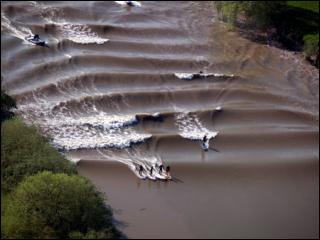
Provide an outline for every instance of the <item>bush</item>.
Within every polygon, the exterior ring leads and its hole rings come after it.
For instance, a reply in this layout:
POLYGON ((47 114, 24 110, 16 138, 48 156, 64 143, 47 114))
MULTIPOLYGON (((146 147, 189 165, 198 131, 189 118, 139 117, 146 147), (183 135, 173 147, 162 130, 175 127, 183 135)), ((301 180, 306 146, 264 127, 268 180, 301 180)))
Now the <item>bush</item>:
POLYGON ((285 1, 243 1, 241 4, 241 8, 244 12, 251 24, 254 24, 256 27, 261 28, 266 28, 274 25, 277 21, 279 14, 280 16, 281 10, 285 4, 285 1))
POLYGON ((241 5, 239 2, 235 1, 216 1, 215 3, 217 10, 217 11, 221 13, 223 18, 227 21, 228 25, 228 27, 232 29, 235 26, 238 13, 241 6, 241 5))
POLYGON ((14 118, 4 122, 1 127, 1 185, 2 191, 7 192, 14 188, 24 177, 32 175, 44 170, 48 170, 57 173, 61 172, 69 174, 72 174, 77 172, 74 164, 66 159, 55 149, 49 144, 45 137, 42 137, 38 132, 36 128, 27 126, 18 118, 14 118))
POLYGON ((304 39, 304 51, 307 57, 309 57, 313 56, 317 54, 319 50, 319 34, 310 34, 305 36, 304 35, 303 41, 304 39))
POLYGON ((215 4, 217 11, 221 13, 229 25, 230 26, 234 26, 236 23, 237 17, 241 12, 244 13, 247 19, 247 23, 254 25, 259 28, 271 27, 277 19, 278 15, 280 14, 280 10, 285 3, 285 1, 225 1, 216 1, 215 4))
POLYGON ((83 177, 76 175, 69 176, 65 174, 55 174, 46 171, 27 178, 19 184, 15 191, 11 195, 10 200, 5 208, 1 223, 4 237, 9 238, 59 238, 78 237, 82 238, 99 237, 105 237, 114 238, 119 236, 117 231, 112 223, 112 212, 104 203, 104 198, 89 181, 83 177))

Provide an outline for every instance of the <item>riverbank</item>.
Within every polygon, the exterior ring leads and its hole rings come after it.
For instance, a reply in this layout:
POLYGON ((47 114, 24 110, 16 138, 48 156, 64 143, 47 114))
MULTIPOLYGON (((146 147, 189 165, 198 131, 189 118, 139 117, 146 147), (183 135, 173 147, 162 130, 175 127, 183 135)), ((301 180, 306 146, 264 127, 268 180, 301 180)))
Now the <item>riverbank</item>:
POLYGON ((236 2, 220 1, 214 5, 220 14, 220 18, 227 22, 230 29, 240 33, 241 36, 252 41, 286 50, 293 51, 294 53, 303 55, 310 63, 318 68, 319 64, 319 2, 315 1, 281 1, 271 3, 255 1, 236 2))
MULTIPOLYGON (((69 161, 49 144, 48 140, 42 136, 35 126, 27 126, 16 116, 1 122, 1 238, 53 238, 72 239, 93 238, 100 239, 119 238, 121 235, 115 227, 112 218, 112 210, 105 203, 105 195, 97 191, 91 182, 78 174, 74 164, 69 161)), ((1 112, 11 109, 2 101, 1 112)), ((1 114, 1 120, 6 119, 1 114)))

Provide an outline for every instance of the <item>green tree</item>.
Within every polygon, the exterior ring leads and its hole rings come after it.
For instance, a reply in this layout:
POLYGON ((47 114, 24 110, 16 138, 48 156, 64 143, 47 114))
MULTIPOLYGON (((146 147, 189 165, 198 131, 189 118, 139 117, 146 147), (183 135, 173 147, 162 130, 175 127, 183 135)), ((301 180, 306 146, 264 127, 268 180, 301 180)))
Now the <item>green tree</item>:
POLYGON ((312 61, 313 61, 313 64, 319 67, 319 34, 307 34, 309 35, 305 35, 303 39, 304 41, 304 50, 306 57, 312 61))
POLYGON ((26 126, 19 118, 14 118, 4 122, 1 127, 1 187, 2 191, 7 192, 14 188, 25 176, 29 176, 37 173, 40 171, 46 170, 58 173, 61 172, 71 174, 77 173, 75 165, 66 159, 55 149, 51 146, 46 138, 40 135, 35 126, 26 126))
POLYGON ((259 28, 263 28, 268 27, 274 24, 278 17, 281 12, 282 7, 285 5, 285 1, 215 1, 215 5, 218 12, 220 12, 228 23, 232 26, 236 25, 237 18, 240 13, 244 14, 247 20, 246 23, 252 25, 259 28))
POLYGON ((85 238, 97 237, 102 238, 106 237, 113 238, 119 237, 119 234, 112 222, 112 211, 105 205, 103 195, 97 191, 95 187, 87 180, 83 177, 77 175, 55 174, 48 172, 43 172, 33 176, 29 177, 19 184, 15 191, 11 194, 10 199, 5 207, 1 222, 1 226, 4 237, 9 238, 72 238, 76 237, 85 238))

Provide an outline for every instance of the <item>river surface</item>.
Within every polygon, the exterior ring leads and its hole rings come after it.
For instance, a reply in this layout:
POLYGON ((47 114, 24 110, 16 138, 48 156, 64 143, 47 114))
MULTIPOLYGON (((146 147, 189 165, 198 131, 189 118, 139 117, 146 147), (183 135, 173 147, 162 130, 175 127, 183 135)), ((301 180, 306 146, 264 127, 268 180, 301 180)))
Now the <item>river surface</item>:
POLYGON ((209 238, 248 237, 319 238, 319 71, 304 61, 301 55, 249 41, 235 32, 231 32, 220 22, 211 2, 141 2, 141 6, 129 7, 113 1, 107 2, 38 2, 34 1, 16 2, 1 2, 1 86, 17 99, 18 113, 28 123, 36 124, 46 136, 50 137, 51 143, 69 159, 78 163, 79 172, 93 181, 106 195, 121 229, 130 238, 209 238), (157 164, 170 165, 173 181, 167 182, 156 180, 149 170, 157 164), (35 46, 24 39, 36 33, 47 42, 48 47, 35 46), (190 80, 179 78, 181 73, 196 73, 202 70, 206 76, 190 80), (202 138, 208 137, 209 151, 202 150, 202 138), (142 177, 138 170, 140 165, 146 170, 142 177))

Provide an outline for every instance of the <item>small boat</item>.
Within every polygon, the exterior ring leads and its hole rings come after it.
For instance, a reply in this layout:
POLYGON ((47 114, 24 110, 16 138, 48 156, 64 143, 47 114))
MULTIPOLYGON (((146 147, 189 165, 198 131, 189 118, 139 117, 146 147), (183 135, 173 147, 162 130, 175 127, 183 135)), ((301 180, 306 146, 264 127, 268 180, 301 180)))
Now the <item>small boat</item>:
POLYGON ((26 37, 26 40, 36 45, 43 46, 47 46, 46 42, 45 41, 40 39, 41 38, 30 37, 26 37))

